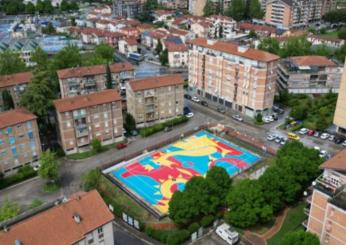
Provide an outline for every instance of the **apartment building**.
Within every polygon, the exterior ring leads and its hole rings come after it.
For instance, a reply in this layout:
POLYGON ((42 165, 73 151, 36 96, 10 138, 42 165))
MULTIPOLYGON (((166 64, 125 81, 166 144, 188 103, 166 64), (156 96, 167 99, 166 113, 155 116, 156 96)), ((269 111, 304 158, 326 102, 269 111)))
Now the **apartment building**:
POLYGON ((130 53, 138 53, 138 47, 139 45, 136 39, 134 38, 124 38, 126 39, 119 40, 118 47, 119 48, 119 52, 127 56, 130 53))
POLYGON ((94 190, 86 193, 84 192, 77 193, 67 199, 63 198, 59 199, 54 202, 44 204, 40 207, 30 211, 6 222, 0 224, 0 244, 5 245, 82 245, 90 244, 95 245, 112 245, 115 243, 112 223, 115 218, 100 195, 96 190, 94 190))
POLYGON ((340 135, 346 137, 346 61, 345 63, 344 70, 341 81, 340 86, 338 98, 335 112, 334 117, 334 124, 335 124, 337 128, 336 132, 340 135))
POLYGON ((169 67, 173 67, 177 68, 182 67, 186 67, 188 63, 188 48, 186 44, 182 43, 178 44, 171 42, 166 41, 165 44, 165 46, 168 52, 168 61, 169 67))
POLYGON ((3 97, 2 95, 4 90, 7 90, 10 94, 14 103, 14 107, 18 107, 20 100, 21 96, 32 79, 32 73, 30 72, 22 72, 24 73, 19 73, 8 75, 6 75, 0 76, 0 112, 4 110, 4 106, 3 97))
POLYGON ((330 92, 338 93, 343 69, 344 68, 339 66, 334 61, 324 56, 298 56, 296 57, 290 57, 281 61, 278 66, 277 84, 279 88, 286 90, 290 93, 311 94, 322 94, 330 92))
POLYGON ((323 172, 313 183, 313 192, 312 197, 308 199, 309 206, 307 212, 309 217, 307 221, 302 224, 306 226, 307 231, 314 233, 319 237, 321 244, 335 245, 346 244, 346 190, 345 186, 346 182, 346 166, 345 162, 346 156, 346 150, 343 150, 333 157, 321 165, 323 172))
POLYGON ((321 20, 322 14, 322 0, 266 0, 266 7, 265 22, 267 23, 283 29, 288 29, 296 27, 300 27, 309 26, 309 23, 315 22, 321 20))
POLYGON ((110 144, 122 140, 123 134, 122 104, 120 94, 115 90, 105 90, 100 92, 72 97, 60 99, 53 101, 56 111, 56 115, 58 124, 59 142, 66 154, 70 154, 83 151, 90 148, 91 141, 96 138, 100 140, 103 145, 110 144))
MULTIPOLYGON (((80 67, 73 68, 69 68, 57 71, 59 81, 61 96, 62 98, 88 94, 101 91, 106 89, 106 85, 107 79, 106 77, 107 69, 106 65, 96 65, 92 66, 80 67)), ((124 84, 130 79, 134 77, 134 68, 131 63, 126 62, 121 63, 116 63, 109 65, 110 70, 112 75, 113 84, 116 88, 119 85, 124 84)))
POLYGON ((252 117, 259 113, 265 114, 271 112, 275 91, 275 84, 277 68, 279 57, 270 53, 242 46, 238 46, 230 42, 214 41, 200 38, 190 41, 188 75, 189 73, 189 86, 201 96, 252 117))
POLYGON ((159 0, 158 3, 162 6, 169 9, 181 9, 186 10, 188 6, 188 1, 186 0, 159 0))
POLYGON ((322 0, 322 10, 321 14, 322 16, 331 11, 335 10, 337 7, 337 2, 339 1, 335 0, 322 0))
POLYGON ((127 94, 127 110, 135 119, 139 127, 144 126, 148 126, 155 123, 165 121, 176 117, 183 114, 183 109, 184 103, 183 96, 184 92, 183 85, 183 78, 179 75, 165 75, 163 76, 151 77, 143 79, 132 80, 128 83, 127 94))
MULTIPOLYGON (((208 0, 188 0, 188 10, 191 15, 199 16, 203 16, 204 14, 204 8, 207 1, 208 0)), ((220 8, 220 12, 223 13, 224 13, 225 9, 226 11, 228 7, 231 3, 231 0, 211 0, 211 1, 216 7, 220 8)))
POLYGON ((0 172, 8 175, 16 173, 17 170, 24 166, 29 164, 33 166, 36 164, 41 153, 41 146, 38 128, 35 115, 23 108, 18 108, 16 109, 0 113, 0 172))

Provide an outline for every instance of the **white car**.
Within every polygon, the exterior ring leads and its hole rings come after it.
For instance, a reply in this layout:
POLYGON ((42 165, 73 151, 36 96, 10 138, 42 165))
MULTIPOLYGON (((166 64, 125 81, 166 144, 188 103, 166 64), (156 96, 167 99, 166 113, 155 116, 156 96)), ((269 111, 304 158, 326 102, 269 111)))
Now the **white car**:
POLYGON ((238 121, 242 122, 243 120, 243 118, 239 115, 232 115, 232 118, 238 121))
POLYGON ((328 153, 327 151, 323 150, 321 150, 319 156, 319 157, 323 158, 327 157, 328 153))
POLYGON ((192 118, 194 115, 194 113, 192 112, 190 112, 185 115, 187 118, 192 118))
POLYGON ((309 130, 307 128, 303 128, 301 129, 300 129, 298 133, 302 135, 305 135, 309 130))
POLYGON ((334 141, 335 137, 334 135, 329 135, 331 136, 327 139, 330 141, 334 141))
POLYGON ((237 243, 239 239, 239 233, 234 230, 231 230, 231 227, 227 224, 223 224, 217 227, 216 232, 216 234, 220 236, 223 240, 227 242, 228 244, 233 245, 237 243))
POLYGON ((193 101, 197 103, 200 103, 200 99, 196 96, 193 96, 192 98, 192 102, 193 101))
POLYGON ((274 119, 270 116, 266 116, 262 118, 262 119, 264 123, 269 123, 274 121, 274 119))
POLYGON ((320 147, 316 146, 314 146, 314 148, 315 150, 320 152, 320 147))
POLYGON ((274 135, 269 134, 266 138, 268 141, 272 141, 276 139, 276 136, 274 135))
POLYGON ((321 139, 326 140, 330 135, 327 133, 322 133, 320 137, 321 139))
POLYGON ((342 145, 345 147, 346 147, 346 140, 345 140, 342 145))

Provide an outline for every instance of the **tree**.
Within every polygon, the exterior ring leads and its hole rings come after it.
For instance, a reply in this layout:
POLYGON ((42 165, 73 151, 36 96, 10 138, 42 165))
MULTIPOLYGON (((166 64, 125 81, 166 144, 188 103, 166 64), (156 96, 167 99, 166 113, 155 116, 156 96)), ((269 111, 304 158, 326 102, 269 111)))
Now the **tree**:
POLYGON ((18 215, 20 208, 18 204, 14 202, 13 202, 6 198, 3 203, 0 207, 0 222, 10 219, 18 215))
POLYGON ((261 113, 257 113, 255 117, 255 121, 258 123, 262 123, 263 122, 263 118, 261 113))
POLYGON ((219 32, 218 35, 219 33, 219 38, 223 38, 223 27, 220 23, 219 28, 219 32))
POLYGON ((206 177, 206 182, 210 191, 211 195, 215 196, 213 197, 219 199, 219 205, 217 206, 223 205, 225 204, 226 196, 231 186, 232 182, 232 180, 224 168, 220 167, 214 166, 207 172, 206 177))
POLYGON ((48 80, 47 72, 43 71, 40 71, 36 73, 35 72, 32 82, 30 83, 21 97, 20 104, 28 109, 39 117, 39 121, 42 122, 47 118, 49 109, 52 105, 52 100, 55 99, 55 96, 53 88, 48 80))
POLYGON ((346 40, 346 27, 341 28, 338 32, 338 36, 341 40, 342 39, 346 40))
POLYGON ((292 109, 290 113, 291 114, 289 115, 297 120, 303 120, 307 117, 307 113, 308 109, 306 105, 300 105, 292 107, 292 109))
POLYGON ((245 179, 240 181, 231 188, 227 196, 227 201, 230 210, 227 212, 225 217, 227 222, 239 227, 243 228, 248 227, 254 225, 258 223, 264 223, 268 222, 272 219, 273 215, 273 211, 271 206, 267 204, 264 198, 262 188, 258 185, 256 180, 245 179))
POLYGON ((294 38, 290 38, 284 43, 282 48, 279 53, 280 53, 280 57, 284 58, 288 57, 295 56, 309 55, 311 52, 311 43, 305 38, 307 37, 292 37, 294 38))
POLYGON ((249 18, 253 18, 260 19, 264 16, 264 12, 262 10, 260 2, 257 0, 249 0, 247 3, 248 7, 248 11, 247 15, 249 18))
POLYGON ((101 171, 98 169, 93 169, 91 170, 82 176, 81 184, 81 188, 85 191, 89 191, 95 189, 97 189, 100 183, 101 175, 101 171))
POLYGON ((3 90, 2 94, 3 106, 5 111, 8 110, 9 110, 14 108, 14 104, 13 99, 9 91, 5 89, 6 90, 3 90))
POLYGON ((340 8, 342 9, 337 9, 333 11, 331 11, 327 13, 323 16, 323 19, 328 22, 335 23, 342 22, 346 23, 346 9, 344 8, 340 8))
POLYGON ((56 32, 56 31, 52 23, 50 21, 45 28, 44 26, 42 29, 42 33, 45 34, 52 35, 50 34, 55 34, 56 32))
POLYGON ((226 16, 227 15, 233 18, 234 20, 239 21, 244 19, 246 15, 246 4, 244 0, 233 0, 231 4, 229 6, 227 10, 226 16))
POLYGON ((113 60, 114 52, 114 47, 113 49, 110 45, 103 43, 98 45, 97 45, 95 49, 95 56, 101 57, 102 59, 106 60, 107 63, 111 62, 113 60))
POLYGON ((162 51, 159 58, 160 58, 160 61, 162 66, 166 66, 167 65, 169 61, 168 60, 168 50, 166 49, 163 51, 162 51))
POLYGON ((78 47, 76 46, 69 45, 61 50, 55 55, 53 60, 54 68, 55 70, 67 68, 76 67, 81 66, 82 62, 82 60, 78 47))
POLYGON ((112 75, 110 69, 109 65, 107 63, 106 68, 106 88, 108 89, 112 89, 113 87, 112 75))
POLYGON ((331 56, 333 52, 329 47, 324 44, 320 45, 318 45, 313 48, 313 54, 321 56, 331 56))
POLYGON ((130 113, 126 113, 124 123, 124 128, 127 132, 128 133, 129 133, 134 130, 136 129, 136 122, 134 118, 130 113))
POLYGON ((102 152, 103 148, 100 140, 96 138, 94 138, 91 142, 92 151, 95 153, 99 153, 102 152))
POLYGON ((25 6, 25 13, 30 14, 34 14, 35 12, 35 6, 32 2, 28 2, 25 6))
POLYGON ((43 70, 47 70, 49 65, 49 61, 48 56, 43 50, 42 48, 38 47, 37 47, 33 53, 31 59, 35 64, 36 62, 36 67, 37 69, 42 71, 43 70))
POLYGON ((279 241, 278 245, 293 245, 291 244, 298 245, 320 245, 320 242, 317 236, 316 235, 309 232, 305 232, 305 231, 300 230, 298 231, 292 232, 285 234, 285 235, 281 241, 279 241))
POLYGON ((257 35, 255 31, 253 30, 250 31, 248 36, 250 37, 248 38, 257 38, 257 35))
POLYGON ((156 53, 159 54, 162 52, 163 47, 161 41, 159 40, 157 45, 155 49, 156 53))
POLYGON ((264 38, 260 43, 258 47, 258 49, 269 52, 275 54, 279 54, 280 50, 280 45, 277 39, 275 38, 264 38))
POLYGON ((204 16, 210 16, 214 14, 216 14, 215 4, 210 0, 207 0, 203 10, 204 16))
POLYGON ((336 50, 335 55, 336 57, 339 61, 343 62, 345 61, 346 53, 346 44, 344 44, 340 49, 336 50))
POLYGON ((152 12, 156 9, 158 8, 158 1, 156 0, 148 0, 143 4, 142 11, 141 10, 138 16, 138 19, 143 22, 152 22, 153 20, 152 12))
POLYGON ((59 165, 56 159, 55 153, 54 153, 49 150, 47 150, 41 154, 39 162, 40 162, 40 167, 38 171, 39 176, 44 179, 48 180, 50 182, 55 182, 58 180, 59 174, 59 165))
POLYGON ((13 52, 9 50, 5 50, 5 51, 0 53, 0 75, 6 75, 15 73, 22 72, 26 70, 26 66, 22 59, 20 57, 18 53, 13 52))

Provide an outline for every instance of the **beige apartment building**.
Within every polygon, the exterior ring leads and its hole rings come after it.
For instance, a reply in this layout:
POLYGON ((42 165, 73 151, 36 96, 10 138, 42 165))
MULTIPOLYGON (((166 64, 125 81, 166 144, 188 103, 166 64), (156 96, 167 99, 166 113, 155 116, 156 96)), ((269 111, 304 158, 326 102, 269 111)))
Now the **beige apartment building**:
POLYGON ((190 46, 189 53, 189 86, 201 96, 254 118, 257 113, 265 114, 271 112, 275 91, 275 82, 279 57, 270 53, 241 46, 238 46, 230 42, 214 41, 199 38, 189 42, 190 46))
POLYGON ((288 29, 298 27, 302 27, 309 26, 310 23, 315 22, 321 20, 323 4, 323 0, 266 0, 265 22, 267 23, 283 29, 288 29))
POLYGON ((322 94, 331 92, 338 93, 343 69, 343 67, 338 66, 338 64, 332 60, 324 56, 299 56, 295 57, 290 57, 279 62, 278 69, 277 84, 279 88, 286 90, 290 93, 309 94, 322 94))
POLYGON ((345 63, 344 70, 340 84, 340 86, 338 98, 335 112, 334 117, 334 124, 336 125, 337 129, 337 133, 341 135, 346 137, 346 61, 345 63))
POLYGON ((114 245, 115 243, 113 224, 114 216, 107 206, 98 192, 94 190, 86 193, 82 192, 76 193, 67 199, 63 198, 57 200, 51 203, 46 203, 40 207, 27 212, 18 217, 1 224, 0 229, 0 244, 3 245, 92 245, 114 245))
POLYGON ((21 73, 15 73, 17 74, 6 75, 0 76, 0 112, 4 111, 3 104, 3 99, 2 94, 4 90, 6 90, 11 94, 15 107, 18 107, 20 100, 21 96, 32 79, 32 73, 30 72, 25 72, 21 73))
POLYGON ((336 245, 346 244, 346 190, 345 186, 346 182, 346 150, 343 150, 320 166, 323 170, 323 174, 313 182, 313 193, 311 198, 308 198, 309 206, 307 211, 309 216, 307 222, 302 223, 306 226, 307 231, 314 233, 319 237, 321 244, 336 245))
MULTIPOLYGON (((60 90, 62 98, 88 94, 101 91, 106 89, 106 72, 107 70, 106 65, 93 65, 95 66, 79 67, 73 68, 69 68, 57 71, 59 79, 60 90)), ((125 86, 126 82, 130 79, 134 77, 134 68, 131 63, 125 62, 120 63, 116 63, 109 65, 112 76, 112 81, 116 89, 122 85, 125 86)))
POLYGON ((122 109, 121 98, 119 94, 116 90, 105 90, 100 92, 55 100, 53 103, 56 109, 57 119, 58 124, 59 142, 66 154, 70 154, 83 151, 90 148, 91 141, 96 138, 100 140, 102 145, 106 145, 123 140, 123 128, 122 109))
POLYGON ((128 83, 127 94, 127 110, 135 119, 138 126, 148 126, 152 124, 165 121, 176 117, 183 114, 183 109, 184 103, 183 96, 184 92, 183 85, 183 78, 179 75, 166 75, 162 76, 145 78, 145 79, 132 80, 128 83))
POLYGON ((38 128, 36 120, 36 116, 24 108, 19 108, 0 113, 0 172, 8 175, 16 173, 17 170, 26 165, 30 165, 34 166, 38 161, 41 151, 41 146, 38 128))

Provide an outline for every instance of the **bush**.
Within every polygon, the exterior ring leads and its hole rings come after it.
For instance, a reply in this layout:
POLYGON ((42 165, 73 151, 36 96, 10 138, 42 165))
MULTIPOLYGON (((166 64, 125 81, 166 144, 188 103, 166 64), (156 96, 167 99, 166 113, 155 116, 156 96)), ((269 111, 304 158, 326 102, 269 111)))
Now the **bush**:
POLYGON ((200 226, 197 222, 193 222, 195 223, 190 224, 188 228, 189 232, 192 233, 196 232, 200 227, 200 226))
POLYGON ((165 243, 167 242, 168 234, 173 231, 163 230, 157 230, 150 227, 147 227, 145 230, 145 232, 148 236, 153 238, 163 243, 165 243))
POLYGON ((0 177, 0 189, 2 189, 18 183, 33 177, 37 175, 37 172, 29 165, 27 165, 18 170, 19 171, 15 174, 7 177, 2 178, 2 180, 0 177))
POLYGON ((163 130, 167 127, 169 127, 177 125, 184 123, 188 121, 188 118, 184 116, 181 116, 168 121, 167 121, 163 123, 156 124, 152 126, 143 128, 140 129, 139 132, 142 137, 147 137, 163 130))
POLYGON ((190 235, 189 231, 185 230, 176 230, 178 231, 174 231, 168 235, 166 243, 169 245, 177 245, 181 244, 188 239, 190 235))
POLYGON ((92 150, 94 153, 98 153, 102 152, 102 145, 99 139, 93 139, 91 142, 92 150))
POLYGON ((213 223, 214 219, 215 218, 211 215, 206 215, 208 216, 204 216, 200 222, 203 227, 207 227, 211 225, 213 223))

